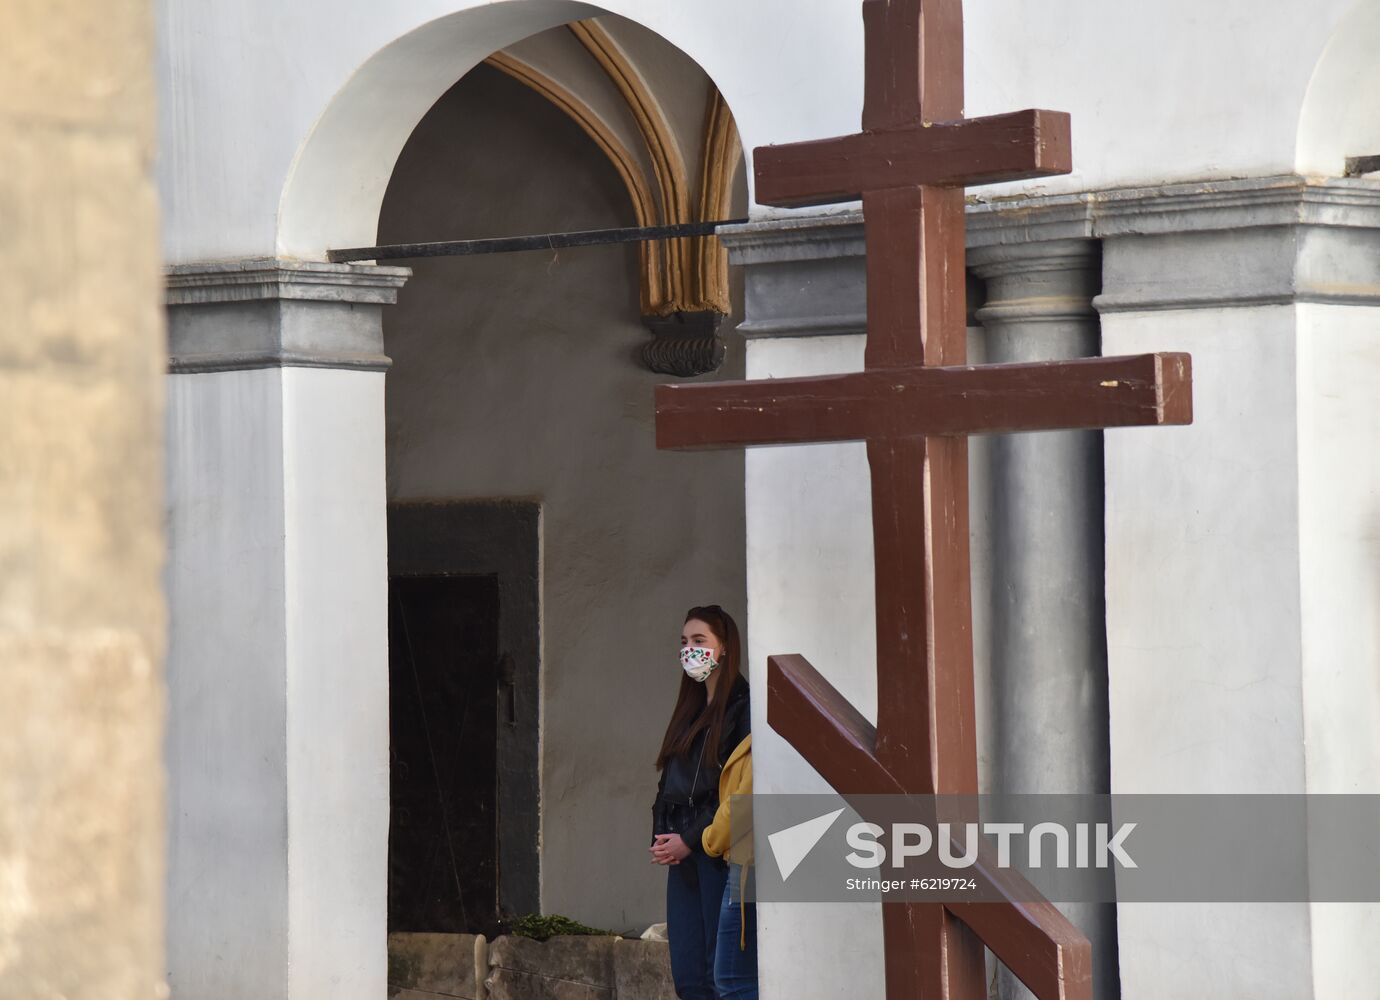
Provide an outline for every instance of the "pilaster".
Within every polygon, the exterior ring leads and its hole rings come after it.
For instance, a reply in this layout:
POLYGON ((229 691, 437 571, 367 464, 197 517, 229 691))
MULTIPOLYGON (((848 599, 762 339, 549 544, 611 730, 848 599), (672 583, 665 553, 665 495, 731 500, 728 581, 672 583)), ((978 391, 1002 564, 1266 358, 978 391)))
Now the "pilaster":
MULTIPOLYGON (((973 519, 990 533, 991 566, 987 578, 976 583, 975 604, 986 603, 990 680, 988 686, 992 792, 1105 794, 1110 786, 1102 515, 1103 497, 1102 432, 1056 431, 994 436, 972 451, 973 464, 985 463, 987 486, 973 519)), ((1092 302, 1100 287, 1100 252, 1084 220, 1069 216, 1056 225, 1015 212, 983 214, 969 234, 968 267, 986 283, 983 304, 977 311, 986 363, 1037 362, 1096 356, 1101 352, 1098 316, 1092 302)), ((1093 943, 1096 996, 1117 997, 1115 906, 1065 902, 1059 907, 1093 943)), ((1002 997, 1031 996, 1015 977, 1002 970, 1002 997)))
POLYGON ((216 1000, 372 1000, 386 992, 386 870, 388 815, 388 697, 386 516, 381 312, 409 273, 404 269, 251 260, 172 268, 167 289, 171 359, 168 396, 169 592, 171 606, 168 758, 170 771, 169 978, 174 994, 216 1000))
MULTIPOLYGON (((1380 471, 1369 458, 1380 430, 1380 357, 1374 335, 1380 313, 1380 187, 1370 181, 1286 176, 1099 192, 1079 198, 1103 249, 1102 290, 1096 298, 1105 355, 1183 349, 1193 354, 1195 421, 1189 428, 1111 431, 1105 435, 1107 627, 1112 791, 1118 792, 1266 793, 1375 792, 1380 771, 1380 703, 1372 682, 1378 662, 1373 498, 1380 493, 1380 471)), ((1263 997, 1331 997, 1362 991, 1380 972, 1363 939, 1380 914, 1376 906, 1317 906, 1301 902, 1270 907, 1217 904, 1119 908, 1119 954, 1124 994, 1193 995, 1214 977, 1224 950, 1237 955, 1231 988, 1263 997)), ((1001 211, 1068 212, 1068 199, 1029 200, 1001 211)))

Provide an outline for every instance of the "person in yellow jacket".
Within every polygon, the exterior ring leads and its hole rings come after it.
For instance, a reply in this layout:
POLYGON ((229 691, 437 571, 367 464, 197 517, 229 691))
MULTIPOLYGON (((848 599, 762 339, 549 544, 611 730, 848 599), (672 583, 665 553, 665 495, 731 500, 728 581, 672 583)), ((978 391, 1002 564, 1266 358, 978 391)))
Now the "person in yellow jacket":
POLYGON ((721 772, 719 784, 719 805, 712 822, 702 833, 702 844, 706 854, 727 859, 729 866, 719 918, 714 965, 715 986, 721 1000, 758 1000, 755 904, 744 899, 753 864, 751 735, 749 734, 732 751, 721 772))

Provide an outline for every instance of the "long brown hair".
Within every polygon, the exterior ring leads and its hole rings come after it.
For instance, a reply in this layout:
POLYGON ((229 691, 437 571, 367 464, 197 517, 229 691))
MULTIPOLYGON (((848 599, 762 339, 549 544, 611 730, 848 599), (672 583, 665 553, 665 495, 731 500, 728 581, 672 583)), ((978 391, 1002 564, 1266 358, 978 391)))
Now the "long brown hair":
POLYGON ((740 676, 741 642, 738 628, 733 618, 718 605, 692 607, 686 614, 684 621, 702 620, 722 645, 723 652, 716 670, 720 674, 716 688, 716 697, 709 703, 707 683, 695 681, 687 675, 682 676, 678 697, 656 761, 656 769, 663 769, 671 758, 688 752, 698 732, 708 728, 707 740, 715 765, 721 763, 718 759, 724 719, 729 696, 740 676))

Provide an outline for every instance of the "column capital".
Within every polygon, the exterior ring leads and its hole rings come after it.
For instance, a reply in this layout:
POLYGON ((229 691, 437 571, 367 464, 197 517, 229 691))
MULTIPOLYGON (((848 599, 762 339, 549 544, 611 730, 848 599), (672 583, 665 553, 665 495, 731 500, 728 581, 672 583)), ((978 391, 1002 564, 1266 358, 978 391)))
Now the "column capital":
POLYGON ((1013 242, 974 246, 970 246, 967 253, 967 263, 970 270, 983 279, 1001 278, 1016 274, 1032 272, 1063 272, 1096 266, 1099 258, 1099 245, 1096 239, 1088 238, 1062 238, 1025 242, 1013 242))
POLYGON ((166 273, 165 294, 169 322, 170 370, 175 373, 226 371, 276 367, 320 367, 383 371, 390 363, 383 351, 381 306, 396 302, 398 292, 412 272, 409 268, 353 264, 337 264, 269 258, 174 265, 166 273))
MULTIPOLYGON (((969 249, 968 261, 971 271, 986 282, 986 296, 975 314, 979 323, 990 331, 997 328, 1035 324, 1073 324, 1084 327, 1092 320, 1094 333, 1096 313, 1092 303, 1100 288, 1101 262, 1099 241, 1091 237, 1061 236, 1057 238, 987 243, 969 249)), ((1013 234, 994 227, 980 233, 980 237, 1013 234)), ((1057 230, 1036 225, 1033 231, 1042 236, 1052 236, 1057 230)), ((1078 355, 1096 351, 1096 337, 1078 351, 1078 355)), ((1015 223, 1022 234, 1031 233, 1028 221, 1015 223)))

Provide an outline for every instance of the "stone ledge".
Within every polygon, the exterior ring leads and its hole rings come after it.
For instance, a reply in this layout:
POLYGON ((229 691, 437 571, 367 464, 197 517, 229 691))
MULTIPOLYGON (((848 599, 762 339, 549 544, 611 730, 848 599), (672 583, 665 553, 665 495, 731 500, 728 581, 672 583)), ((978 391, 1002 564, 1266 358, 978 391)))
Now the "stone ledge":
POLYGON ((1296 175, 1274 176, 1121 188, 1051 196, 1025 196, 971 201, 967 210, 968 247, 1073 237, 1100 238, 1128 235, 1148 235, 1300 225, 1380 229, 1380 182, 1354 178, 1313 178, 1296 175))
POLYGON ((280 300, 394 304, 397 293, 412 273, 410 268, 372 265, 326 263, 272 258, 257 258, 244 260, 176 265, 166 269, 165 300, 168 306, 188 306, 251 301, 280 300))
POLYGON ((324 368, 363 371, 385 371, 391 363, 383 352, 381 307, 392 304, 411 273, 409 268, 259 258, 234 261, 177 265, 167 270, 165 300, 168 307, 169 370, 174 374, 213 373, 284 367, 324 368))
POLYGON ((1296 225, 1380 228, 1380 182, 1350 178, 1310 178, 1294 175, 1111 190, 1093 194, 1095 236, 1188 232, 1296 225))
MULTIPOLYGON (((1360 178, 1330 178, 1276 175, 1259 177, 1118 188, 1054 195, 1017 195, 988 200, 970 195, 966 213, 968 248, 1020 242, 1288 225, 1314 225, 1380 229, 1380 181, 1360 178)), ((855 210, 825 215, 791 215, 772 217, 721 229, 718 234, 737 264, 748 265, 862 255, 865 249, 862 212, 855 210)))
POLYGON ((862 334, 866 331, 866 312, 859 312, 833 316, 828 315, 797 318, 786 317, 756 320, 744 320, 737 328, 737 332, 747 339, 754 339, 784 336, 829 336, 862 334))
POLYGON ((1016 197, 987 201, 969 198, 966 214, 966 242, 969 250, 1017 244, 1046 242, 1058 240, 1091 239, 1094 235, 1095 195, 1090 193, 1064 195, 1016 197))
POLYGON ((862 211, 854 210, 824 215, 795 215, 770 218, 717 229, 716 235, 727 249, 734 264, 749 265, 828 259, 849 256, 863 256, 865 249, 862 211))
POLYGON ((383 372, 391 366, 391 359, 380 353, 339 354, 327 353, 303 353, 267 350, 262 352, 222 352, 175 354, 169 357, 168 372, 174 374, 217 373, 288 367, 334 369, 383 372))
MULTIPOLYGON (((1280 175, 1111 189, 1078 193, 969 199, 966 216, 969 271, 987 279, 1035 280, 1038 272, 1058 273, 1078 266, 1078 257, 1102 248, 1101 292, 1093 302, 1099 312, 1242 307, 1300 302, 1351 305, 1380 305, 1380 180, 1280 175)), ((734 264, 746 265, 747 320, 738 328, 748 338, 856 334, 865 331, 865 237, 861 212, 847 211, 826 215, 791 214, 727 228, 721 234, 734 264)), ((1050 323, 1087 316, 1084 304, 1046 304, 1050 323)))

